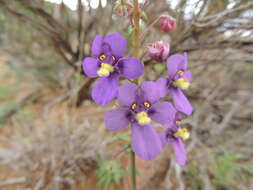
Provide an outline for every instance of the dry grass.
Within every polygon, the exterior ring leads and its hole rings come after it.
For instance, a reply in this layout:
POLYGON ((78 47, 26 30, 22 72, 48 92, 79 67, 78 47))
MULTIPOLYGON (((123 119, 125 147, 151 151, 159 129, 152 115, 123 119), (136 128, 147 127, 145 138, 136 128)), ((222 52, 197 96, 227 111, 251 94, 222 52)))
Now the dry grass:
MULTIPOLYGON (((71 106, 69 97, 73 93, 60 90, 50 91, 41 88, 38 92, 40 94, 39 98, 26 104, 25 108, 32 117, 27 119, 18 117, 24 108, 10 118, 1 129, 0 143, 0 160, 1 180, 0 185, 8 189, 51 189, 55 190, 66 189, 94 189, 96 181, 94 175, 97 161, 102 158, 110 159, 116 152, 121 150, 121 144, 116 141, 114 134, 105 130, 103 124, 103 114, 110 106, 103 108, 96 106, 88 100, 79 109, 71 106)), ((251 96, 252 92, 252 75, 244 74, 247 67, 246 62, 238 63, 228 63, 220 61, 202 61, 213 55, 220 57, 225 56, 224 52, 208 51, 191 55, 191 66, 194 73, 194 82, 188 94, 193 103, 195 110, 193 115, 185 120, 185 125, 191 128, 192 137, 187 144, 187 149, 189 153, 189 164, 197 167, 201 175, 200 180, 207 190, 215 189, 212 183, 212 169, 209 162, 209 156, 218 153, 222 146, 233 152, 239 152, 246 155, 245 163, 252 164, 252 142, 250 138, 253 133, 251 128, 253 117, 252 109, 253 105, 251 96)), ((138 179, 139 189, 185 189, 190 186, 185 175, 188 169, 179 167, 167 149, 154 163, 148 163, 138 160, 137 164, 143 174, 138 179)), ((16 95, 17 99, 31 91, 31 83, 27 82, 16 95)), ((235 189, 242 189, 249 190, 252 183, 249 178, 246 182, 234 183, 235 189)), ((129 182, 127 178, 118 189, 129 187, 129 182)), ((119 160, 127 167, 128 163, 128 158, 124 156, 119 160)), ((228 57, 233 52, 226 52, 228 57)))

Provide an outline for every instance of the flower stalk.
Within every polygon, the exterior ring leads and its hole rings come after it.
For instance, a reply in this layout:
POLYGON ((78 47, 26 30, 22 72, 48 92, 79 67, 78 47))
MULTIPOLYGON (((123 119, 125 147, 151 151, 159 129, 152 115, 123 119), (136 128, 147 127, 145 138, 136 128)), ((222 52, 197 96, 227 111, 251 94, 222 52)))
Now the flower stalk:
POLYGON ((135 158, 135 154, 132 150, 131 152, 131 171, 132 185, 132 190, 137 190, 136 183, 136 169, 135 158))
POLYGON ((134 0, 133 5, 134 5, 133 14, 134 33, 133 36, 133 56, 137 58, 139 58, 140 41, 140 28, 139 24, 140 16, 138 0, 134 0))
MULTIPOLYGON (((140 18, 139 5, 138 0, 134 0, 133 3, 134 8, 133 9, 133 16, 134 32, 132 41, 133 43, 133 56, 137 58, 139 58, 140 40, 140 29, 139 22, 140 18)), ((137 190, 136 185, 136 171, 135 158, 135 154, 132 150, 131 152, 131 170, 132 186, 132 190, 137 190)), ((137 78, 134 82, 138 85, 138 80, 137 78)))
MULTIPOLYGON (((154 60, 158 62, 163 62, 167 60, 168 75, 156 81, 145 81, 139 84, 139 78, 144 72, 144 65, 139 59, 141 55, 141 41, 151 27, 159 22, 161 31, 168 32, 176 27, 176 21, 168 15, 159 16, 143 33, 140 29, 141 14, 148 1, 145 1, 140 8, 138 0, 132 0, 130 6, 129 18, 133 29, 132 38, 132 51, 133 57, 125 58, 127 43, 126 39, 118 33, 107 34, 106 36, 97 35, 92 43, 91 50, 92 56, 85 58, 82 64, 83 70, 86 75, 92 78, 100 77, 92 88, 92 99, 98 104, 105 107, 108 103, 117 98, 119 107, 115 109, 111 109, 106 113, 104 118, 105 126, 108 130, 115 131, 120 131, 131 125, 131 137, 122 135, 121 139, 125 140, 129 143, 124 149, 115 155, 115 159, 124 153, 127 148, 128 154, 130 147, 130 166, 128 166, 131 174, 131 190, 137 190, 137 176, 136 155, 142 159, 148 161, 155 160, 165 146, 172 143, 177 160, 180 165, 185 165, 187 160, 186 152, 184 146, 183 141, 189 138, 189 133, 187 128, 180 126, 181 120, 180 111, 186 115, 192 114, 193 109, 183 91, 187 89, 192 81, 191 71, 187 70, 188 61, 187 54, 176 54, 169 57, 170 47, 166 42, 158 41, 148 46, 148 55, 154 60), (162 97, 166 97, 169 92, 171 96, 174 106, 170 103, 165 101, 160 101, 162 97), (155 126, 151 123, 157 122, 166 128, 162 131, 157 131, 155 126), (122 76, 131 82, 120 85, 120 80, 122 76)), ((122 6, 129 0, 118 0, 115 6, 115 11, 121 14, 122 6)), ((117 177, 115 183, 121 181, 117 177)))

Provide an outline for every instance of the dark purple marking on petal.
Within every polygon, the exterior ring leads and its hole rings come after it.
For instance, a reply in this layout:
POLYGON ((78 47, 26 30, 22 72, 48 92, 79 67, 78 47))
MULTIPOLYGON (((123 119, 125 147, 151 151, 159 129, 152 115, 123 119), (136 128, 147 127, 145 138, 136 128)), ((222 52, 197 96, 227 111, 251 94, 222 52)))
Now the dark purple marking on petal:
POLYGON ((162 149, 162 144, 160 138, 158 134, 155 130, 153 126, 149 125, 140 126, 136 123, 134 123, 132 130, 132 148, 135 153, 144 160, 154 160, 158 156, 162 149))

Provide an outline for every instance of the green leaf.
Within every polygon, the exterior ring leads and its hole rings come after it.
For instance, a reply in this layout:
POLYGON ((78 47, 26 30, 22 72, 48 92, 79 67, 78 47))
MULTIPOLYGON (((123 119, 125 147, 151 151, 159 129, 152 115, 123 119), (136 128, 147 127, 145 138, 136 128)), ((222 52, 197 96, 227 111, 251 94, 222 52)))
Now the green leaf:
POLYGON ((119 184, 125 172, 122 167, 121 164, 116 161, 100 161, 98 164, 99 167, 98 168, 96 172, 96 175, 98 179, 98 185, 101 186, 108 188, 117 184, 119 184))
POLYGON ((128 135, 121 133, 119 133, 115 136, 118 138, 124 141, 130 142, 131 141, 131 137, 128 135))

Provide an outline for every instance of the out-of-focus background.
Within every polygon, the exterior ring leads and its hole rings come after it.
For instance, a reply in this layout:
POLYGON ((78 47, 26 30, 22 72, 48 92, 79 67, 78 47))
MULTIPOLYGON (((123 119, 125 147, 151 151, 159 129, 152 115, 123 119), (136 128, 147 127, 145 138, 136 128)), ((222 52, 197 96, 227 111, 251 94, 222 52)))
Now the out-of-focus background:
MULTIPOLYGON (((129 155, 121 151, 125 147, 124 136, 106 130, 103 123, 103 115, 114 103, 106 107, 97 106, 90 100, 90 88, 94 81, 84 76, 81 69, 81 63, 84 57, 90 55, 90 45, 95 35, 119 32, 126 37, 129 43, 128 56, 131 55, 131 40, 132 30, 128 19, 115 14, 115 5, 120 1, 104 0, 0 0, 0 189, 13 190, 19 189, 46 190, 57 190, 70 189, 77 190, 116 189, 130 189, 129 170, 129 155)), ((194 107, 194 114, 184 120, 184 125, 190 128, 191 138, 186 143, 189 159, 186 167, 178 167, 173 152, 168 146, 156 161, 148 162, 137 159, 138 175, 138 189, 150 190, 253 190, 253 130, 252 126, 253 118, 253 0, 150 0, 149 3, 140 0, 140 7, 146 12, 142 16, 141 29, 145 30, 149 24, 162 14, 168 14, 177 19, 177 28, 169 33, 161 32, 157 25, 147 32, 142 43, 142 60, 145 65, 145 76, 140 80, 155 80, 164 75, 165 66, 151 61, 146 55, 146 45, 162 39, 171 44, 171 54, 189 52, 189 66, 193 73, 193 83, 187 94, 194 107)))

